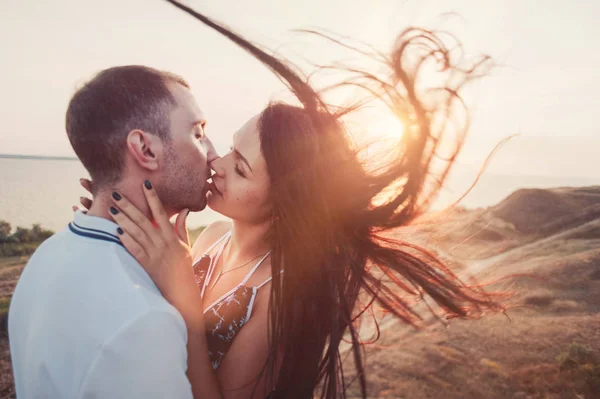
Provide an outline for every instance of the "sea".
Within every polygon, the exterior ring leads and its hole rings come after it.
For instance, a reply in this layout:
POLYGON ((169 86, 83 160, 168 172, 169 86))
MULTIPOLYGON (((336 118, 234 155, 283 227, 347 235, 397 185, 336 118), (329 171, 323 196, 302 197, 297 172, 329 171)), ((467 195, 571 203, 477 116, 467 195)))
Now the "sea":
MULTIPOLYGON (((34 224, 39 224, 43 227, 55 231, 59 231, 65 228, 72 219, 72 206, 78 204, 80 196, 88 194, 79 184, 79 179, 89 175, 77 159, 29 158, 0 158, 0 219, 8 222, 14 227, 30 227, 34 224)), ((485 173, 460 204, 468 208, 488 207, 497 204, 517 189, 524 188, 544 188, 600 185, 600 179, 565 177, 514 175, 504 175, 496 173, 485 173)), ((472 184, 478 171, 476 168, 457 165, 433 208, 442 208, 458 199, 472 184)), ((227 218, 209 209, 189 215, 187 227, 194 228, 209 224, 214 221, 227 218)))
MULTIPOLYGON (((25 227, 30 227, 34 224, 39 224, 43 227, 57 232, 65 228, 72 219, 73 214, 72 205, 79 205, 80 196, 90 196, 80 185, 78 180, 83 177, 89 178, 87 171, 78 160, 65 159, 23 158, 0 158, 0 219, 9 222, 13 228, 18 226, 25 227)), ((188 227, 193 228, 203 226, 225 217, 207 208, 201 212, 191 213, 188 219, 188 227)))

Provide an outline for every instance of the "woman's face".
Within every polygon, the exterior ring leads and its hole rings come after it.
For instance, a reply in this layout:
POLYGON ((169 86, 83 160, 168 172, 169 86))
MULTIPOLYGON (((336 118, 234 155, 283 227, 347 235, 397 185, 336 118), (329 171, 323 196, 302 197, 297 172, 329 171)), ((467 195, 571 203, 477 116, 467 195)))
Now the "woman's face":
POLYGON ((260 114, 251 119, 239 130, 233 135, 233 144, 229 153, 211 163, 214 173, 207 197, 208 207, 232 219, 252 223, 261 223, 267 221, 270 217, 272 207, 269 200, 270 179, 268 175, 266 162, 262 154, 258 125, 260 114))

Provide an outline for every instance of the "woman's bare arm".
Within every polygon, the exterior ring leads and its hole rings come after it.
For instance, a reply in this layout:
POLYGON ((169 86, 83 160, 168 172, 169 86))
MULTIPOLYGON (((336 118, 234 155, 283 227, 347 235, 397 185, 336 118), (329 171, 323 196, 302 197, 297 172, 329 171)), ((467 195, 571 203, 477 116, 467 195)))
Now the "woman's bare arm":
POLYGON ((239 332, 217 370, 217 375, 224 398, 229 399, 265 398, 271 390, 267 385, 267 370, 265 366, 268 359, 269 350, 268 333, 268 306, 270 283, 259 290, 250 319, 239 332))

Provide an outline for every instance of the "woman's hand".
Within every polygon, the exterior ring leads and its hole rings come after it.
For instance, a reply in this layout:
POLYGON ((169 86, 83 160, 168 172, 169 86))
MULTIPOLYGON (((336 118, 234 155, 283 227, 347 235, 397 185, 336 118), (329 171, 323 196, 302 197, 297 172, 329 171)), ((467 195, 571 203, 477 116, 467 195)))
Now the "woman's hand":
MULTIPOLYGON (((82 177, 79 181, 81 186, 92 195, 92 181, 88 179, 82 177)), ((85 197, 80 197, 80 203, 84 208, 88 210, 91 208, 93 201, 92 199, 85 197)), ((74 212, 80 210, 80 209, 78 205, 74 205, 72 208, 74 212)))
POLYGON ((186 322, 188 333, 187 349, 188 353, 188 377, 191 383, 194 397, 211 398, 223 398, 222 392, 209 358, 204 325, 202 300, 193 272, 191 250, 185 222, 188 213, 187 209, 179 213, 174 227, 170 222, 167 214, 150 182, 146 181, 143 188, 144 194, 151 211, 153 222, 118 192, 112 194, 113 204, 108 211, 119 226, 118 230, 123 244, 138 261, 150 276, 165 298, 180 312, 186 322))
POLYGON ((118 230, 122 242, 131 255, 135 257, 152 279, 163 295, 182 315, 191 330, 200 331, 204 329, 201 297, 196 282, 192 266, 193 262, 185 220, 189 212, 186 208, 177 216, 175 227, 171 224, 162 204, 150 182, 145 181, 143 191, 151 211, 154 223, 119 193, 113 193, 112 198, 114 205, 109 210, 116 223, 120 226, 118 230))

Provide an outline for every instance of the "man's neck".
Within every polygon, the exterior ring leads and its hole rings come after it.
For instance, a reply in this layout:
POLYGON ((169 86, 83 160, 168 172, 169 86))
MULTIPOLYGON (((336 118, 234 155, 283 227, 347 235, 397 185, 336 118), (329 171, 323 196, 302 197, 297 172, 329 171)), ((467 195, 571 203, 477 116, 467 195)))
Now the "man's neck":
POLYGON ((143 193, 142 189, 140 184, 140 187, 135 189, 129 189, 126 187, 120 187, 113 190, 109 189, 99 191, 93 199, 93 203, 87 215, 99 217, 114 221, 110 213, 109 208, 115 205, 115 202, 112 198, 112 192, 116 191, 123 196, 149 219, 152 220, 151 212, 143 193))

